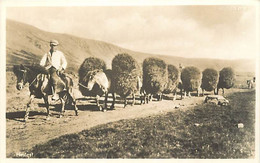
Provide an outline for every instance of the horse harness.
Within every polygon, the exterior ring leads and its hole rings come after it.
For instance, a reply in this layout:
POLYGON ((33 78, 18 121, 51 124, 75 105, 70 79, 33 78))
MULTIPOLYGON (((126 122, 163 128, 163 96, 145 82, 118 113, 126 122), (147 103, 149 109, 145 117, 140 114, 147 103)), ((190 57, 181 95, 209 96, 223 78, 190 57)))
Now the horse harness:
MULTIPOLYGON (((106 91, 105 86, 104 88, 101 84, 97 83, 102 90, 103 92, 107 92, 107 89, 106 91)), ((78 85, 82 86, 83 88, 88 89, 88 87, 87 87, 81 83, 79 81, 78 85)))

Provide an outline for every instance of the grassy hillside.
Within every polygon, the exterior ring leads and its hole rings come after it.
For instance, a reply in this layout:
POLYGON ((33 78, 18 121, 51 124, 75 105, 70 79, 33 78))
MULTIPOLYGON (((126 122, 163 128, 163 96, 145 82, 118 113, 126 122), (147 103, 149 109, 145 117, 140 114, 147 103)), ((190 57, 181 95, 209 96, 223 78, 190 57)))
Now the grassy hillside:
MULTIPOLYGON (((94 56, 102 59, 106 62, 108 67, 110 68, 113 57, 119 53, 125 52, 131 55, 141 63, 146 58, 150 56, 156 56, 150 54, 132 51, 110 44, 105 42, 81 38, 66 34, 61 34, 46 32, 32 26, 11 20, 7 20, 6 38, 6 54, 7 70, 10 70, 13 64, 24 64, 39 63, 40 58, 49 50, 49 40, 53 39, 57 39, 60 43, 59 49, 64 52, 67 59, 69 61, 68 68, 71 71, 77 72, 80 65, 86 57, 94 56)), ((214 68, 219 70, 226 66, 230 66, 234 68, 237 72, 254 72, 255 64, 253 60, 227 60, 205 59, 199 59, 176 57, 161 55, 155 55, 164 60, 168 63, 178 66, 180 62, 185 66, 196 66, 202 70, 206 68, 214 68)))

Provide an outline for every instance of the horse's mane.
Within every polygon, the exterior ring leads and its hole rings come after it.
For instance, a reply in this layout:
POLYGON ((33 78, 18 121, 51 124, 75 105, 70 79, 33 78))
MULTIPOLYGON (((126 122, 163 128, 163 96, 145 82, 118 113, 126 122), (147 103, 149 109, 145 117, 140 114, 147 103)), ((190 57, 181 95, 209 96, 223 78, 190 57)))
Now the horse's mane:
POLYGON ((101 69, 96 69, 91 71, 90 72, 89 70, 83 78, 83 82, 87 82, 89 79, 90 78, 96 75, 97 73, 102 72, 104 71, 101 69))
POLYGON ((48 71, 42 66, 35 64, 31 65, 27 65, 26 67, 32 71, 38 74, 40 73, 44 74, 48 74, 48 71))
POLYGON ((17 73, 18 71, 25 70, 33 73, 40 74, 40 73, 44 74, 48 74, 47 70, 42 66, 35 64, 29 65, 25 65, 21 64, 19 65, 14 65, 13 70, 14 73, 17 73))

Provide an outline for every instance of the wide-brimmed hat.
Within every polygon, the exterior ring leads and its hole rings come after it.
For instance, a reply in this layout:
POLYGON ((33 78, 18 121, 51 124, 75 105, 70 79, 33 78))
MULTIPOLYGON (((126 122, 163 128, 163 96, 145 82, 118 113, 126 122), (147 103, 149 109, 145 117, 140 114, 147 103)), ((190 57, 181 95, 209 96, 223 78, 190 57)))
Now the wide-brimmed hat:
POLYGON ((50 45, 57 46, 59 43, 57 40, 50 40, 50 45))

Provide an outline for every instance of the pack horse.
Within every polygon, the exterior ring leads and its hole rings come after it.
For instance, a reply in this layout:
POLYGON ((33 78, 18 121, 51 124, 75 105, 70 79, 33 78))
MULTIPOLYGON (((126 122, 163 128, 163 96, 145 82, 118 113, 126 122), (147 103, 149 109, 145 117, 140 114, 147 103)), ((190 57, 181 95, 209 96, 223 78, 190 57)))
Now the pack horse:
MULTIPOLYGON (((29 111, 32 103, 35 97, 36 98, 42 99, 44 100, 47 111, 47 118, 45 119, 49 119, 50 115, 49 108, 49 104, 48 95, 52 95, 52 91, 49 80, 50 80, 47 73, 43 67, 37 66, 14 65, 13 70, 14 73, 17 78, 17 82, 16 87, 19 91, 23 89, 25 84, 29 83, 30 99, 26 106, 26 110, 24 118, 25 122, 29 117, 29 111)), ((59 95, 59 99, 61 102, 61 108, 60 117, 62 117, 65 111, 64 109, 66 104, 69 104, 74 105, 75 114, 78 115, 78 109, 77 109, 75 101, 72 95, 72 89, 73 83, 71 78, 65 75, 64 75, 62 79, 60 78, 59 83, 58 81, 59 87, 58 93, 59 95)))
POLYGON ((112 84, 112 70, 105 70, 105 72, 102 71, 104 70, 97 69, 96 70, 90 71, 89 72, 85 74, 85 76, 82 81, 80 81, 79 85, 82 95, 85 95, 96 96, 96 103, 100 111, 107 111, 107 108, 108 94, 111 93, 113 98, 112 104, 110 107, 110 109, 114 109, 115 99, 115 94, 113 90, 112 84), (100 97, 102 96, 105 95, 104 107, 103 105, 103 108, 100 104, 100 97))

